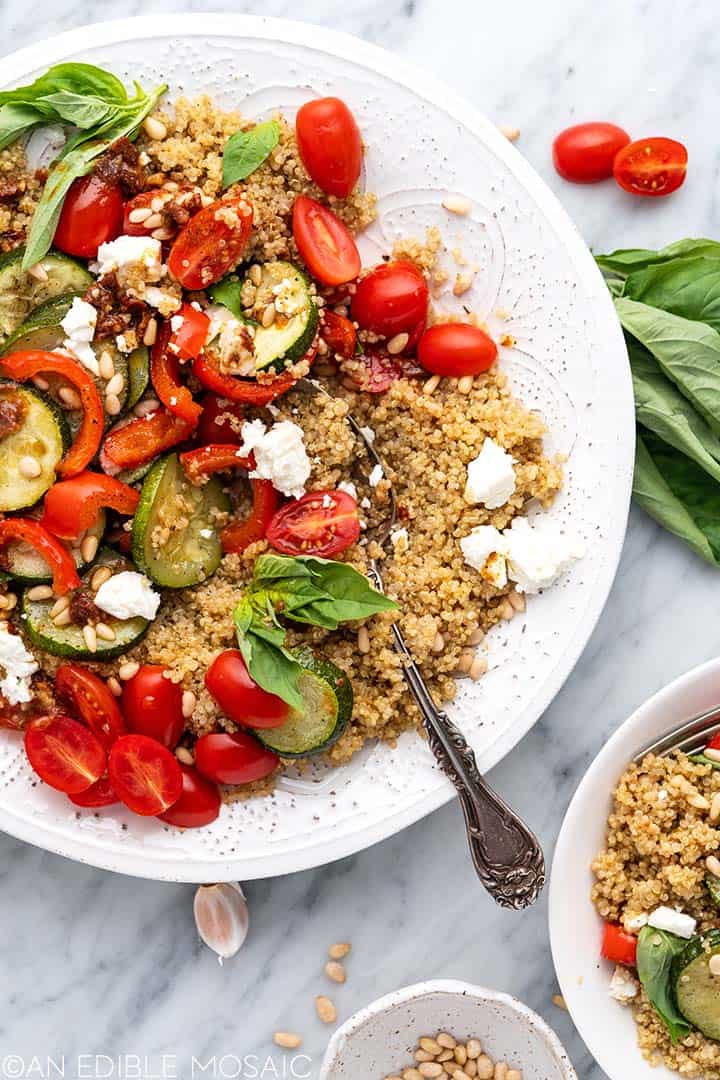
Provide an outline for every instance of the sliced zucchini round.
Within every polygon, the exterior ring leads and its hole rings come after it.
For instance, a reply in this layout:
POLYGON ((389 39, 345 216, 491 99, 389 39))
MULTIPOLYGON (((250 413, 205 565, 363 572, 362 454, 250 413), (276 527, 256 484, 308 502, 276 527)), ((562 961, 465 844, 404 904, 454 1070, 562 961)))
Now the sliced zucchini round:
POLYGON ((9 382, 0 383, 0 510, 5 512, 33 506, 55 481, 56 469, 70 443, 70 431, 62 411, 51 398, 30 387, 9 382), (32 457, 40 468, 39 476, 32 478, 23 477, 19 469, 19 463, 25 457, 32 457))
POLYGON ((353 692, 349 677, 342 669, 330 662, 316 656, 309 650, 298 650, 295 655, 304 669, 298 681, 298 687, 305 703, 304 713, 292 709, 287 720, 282 726, 270 729, 258 729, 253 732, 266 746, 285 758, 301 758, 325 752, 340 738, 352 715, 353 705, 353 692))
MULTIPOLYGON (((96 661, 110 660, 125 653, 141 640, 149 625, 149 621, 140 617, 124 620, 120 620, 103 613, 103 622, 115 632, 115 638, 111 641, 98 639, 95 653, 88 650, 81 627, 74 624, 59 627, 55 625, 50 617, 55 598, 43 601, 30 600, 26 589, 21 600, 21 616, 23 628, 33 645, 55 656, 96 661)), ((88 570, 82 580, 83 589, 89 590, 89 578, 98 564, 108 565, 119 571, 132 567, 128 560, 109 548, 102 548, 92 570, 88 570)))
POLYGON ((22 269, 22 261, 25 250, 22 246, 0 257, 0 344, 13 334, 34 308, 62 294, 83 293, 92 282, 92 277, 85 267, 71 257, 55 251, 48 252, 39 263, 46 276, 44 281, 22 269))
POLYGON ((720 878, 708 874, 705 879, 706 886, 711 899, 716 907, 720 909, 720 878))
POLYGON ((144 480, 139 504, 133 520, 132 539, 133 557, 139 569, 159 585, 172 588, 180 588, 198 584, 215 572, 223 556, 217 525, 218 515, 230 512, 230 502, 217 478, 213 477, 201 486, 194 486, 187 480, 177 454, 173 453, 155 463, 144 480))
POLYGON ((672 976, 678 1008, 687 1021, 709 1038, 720 1041, 720 977, 710 972, 709 963, 711 956, 720 954, 720 931, 713 930, 702 936, 696 934, 677 957, 673 965, 672 976))
MULTIPOLYGON (((4 562, 11 577, 20 583, 30 585, 52 583, 52 575, 46 562, 33 547, 23 542, 10 542, 6 548, 4 562)), ((101 510, 95 523, 87 530, 87 534, 95 537, 100 541, 104 534, 106 526, 106 512, 101 510)), ((84 562, 79 546, 70 549, 79 571, 83 571, 93 563, 84 562)))

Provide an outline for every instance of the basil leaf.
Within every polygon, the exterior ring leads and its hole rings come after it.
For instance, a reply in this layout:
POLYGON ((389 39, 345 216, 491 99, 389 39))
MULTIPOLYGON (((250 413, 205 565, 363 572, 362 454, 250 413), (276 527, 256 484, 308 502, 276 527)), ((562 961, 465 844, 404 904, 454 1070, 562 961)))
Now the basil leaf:
MULTIPOLYGON (((696 754, 690 755, 687 758, 694 763, 708 766, 716 770, 720 770, 720 763, 705 756, 704 752, 696 754)), ((712 899, 715 899, 714 895, 712 899)))
POLYGON ((4 148, 35 127, 46 122, 46 117, 34 107, 21 103, 8 103, 0 107, 0 149, 4 148))
POLYGON ((720 256, 711 258, 706 257, 678 258, 664 264, 650 267, 631 274, 626 280, 623 295, 630 298, 679 316, 705 323, 720 331, 720 256))
POLYGON ((619 250, 607 255, 596 255, 596 261, 602 270, 625 277, 635 271, 663 264, 675 259, 691 256, 704 256, 710 258, 720 258, 720 242, 704 239, 684 239, 657 251, 642 249, 631 249, 619 250))
POLYGON ((672 980, 672 966, 674 958, 686 947, 687 941, 670 933, 645 926, 638 935, 637 956, 637 966, 639 979, 653 1007, 670 1034, 673 1045, 691 1032, 692 1028, 679 1011, 676 1004, 672 980))
POLYGON ((34 103, 36 99, 62 90, 99 97, 111 103, 122 105, 127 103, 128 97, 123 82, 111 73, 93 65, 74 62, 69 62, 53 66, 31 84, 10 90, 0 91, 0 105, 9 102, 34 103))
POLYGON ((76 94, 70 91, 63 90, 39 99, 39 104, 51 106, 59 119, 82 129, 91 128, 104 122, 111 117, 116 118, 119 110, 117 105, 106 102, 98 98, 76 94))
POLYGON ((313 587, 302 594, 308 598, 304 604, 290 603, 283 613, 293 620, 334 629, 342 622, 363 619, 381 611, 398 609, 398 604, 373 588, 366 577, 347 564, 310 556, 295 557, 271 555, 262 555, 256 560, 253 582, 272 589, 273 594, 290 595, 289 581, 300 578, 313 587))
POLYGON ((225 145, 223 153, 223 189, 235 183, 246 178, 263 163, 278 143, 280 135, 280 126, 277 121, 271 120, 257 125, 248 131, 237 132, 229 138, 225 145))
POLYGON ((209 288, 208 293, 213 303, 225 306, 238 320, 247 321, 243 311, 241 300, 241 294, 242 286, 240 281, 236 279, 225 278, 209 288))
POLYGON ((266 622, 247 597, 235 608, 233 615, 239 647, 251 676, 263 689, 280 697, 288 704, 299 711, 304 713, 304 703, 298 688, 298 681, 303 669, 296 659, 284 648, 285 631, 271 621, 266 622))

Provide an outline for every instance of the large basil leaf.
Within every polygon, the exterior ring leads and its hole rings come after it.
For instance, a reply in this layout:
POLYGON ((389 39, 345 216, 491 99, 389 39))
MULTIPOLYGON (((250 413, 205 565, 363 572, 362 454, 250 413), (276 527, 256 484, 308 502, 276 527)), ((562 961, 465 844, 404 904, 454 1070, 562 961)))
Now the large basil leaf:
POLYGON ((223 189, 248 177, 264 162, 278 143, 280 135, 280 126, 277 121, 272 120, 256 125, 247 131, 237 132, 228 139, 223 150, 223 189))
POLYGON ((720 331, 720 258, 695 257, 691 258, 680 258, 630 274, 625 282, 623 296, 688 319, 702 322, 720 331))
POLYGON ((639 979, 653 1007, 670 1034, 673 1045, 692 1031, 692 1027, 677 1009, 672 981, 672 966, 674 958, 686 947, 687 941, 672 934, 646 926, 641 931, 638 938, 637 953, 637 966, 639 979))
POLYGON ((704 239, 684 239, 657 251, 645 249, 629 249, 619 250, 609 254, 596 256, 596 260, 600 268, 624 278, 633 272, 689 256, 704 256, 710 258, 720 258, 720 242, 704 239))
POLYGON ((46 123, 46 116, 33 106, 21 103, 8 103, 0 107, 0 149, 4 148, 37 126, 46 123))
POLYGON ((9 102, 21 102, 34 104, 39 98, 64 90, 83 95, 97 96, 112 103, 123 105, 127 103, 128 97, 123 82, 110 72, 92 65, 75 62, 67 62, 52 67, 32 83, 15 89, 0 91, 0 105, 9 102))

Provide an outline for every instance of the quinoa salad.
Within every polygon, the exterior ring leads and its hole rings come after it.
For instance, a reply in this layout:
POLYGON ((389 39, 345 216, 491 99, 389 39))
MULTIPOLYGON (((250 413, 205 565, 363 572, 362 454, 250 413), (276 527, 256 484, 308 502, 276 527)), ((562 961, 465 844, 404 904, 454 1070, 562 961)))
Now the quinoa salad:
MULTIPOLYGON (((363 266, 355 239, 375 218, 375 197, 358 186, 364 157, 382 149, 365 145, 349 105, 333 97, 310 100, 294 117, 260 121, 220 110, 209 100, 166 99, 167 86, 130 95, 114 74, 74 62, 53 68, 30 86, 1 93, 0 132, 0 726, 24 742, 30 764, 43 781, 90 811, 117 803, 178 828, 206 827, 218 816, 222 801, 267 795, 284 769, 315 759, 344 764, 371 739, 393 740, 420 724, 390 632, 397 619, 436 699, 449 702, 460 678, 480 679, 487 669, 484 637, 562 575, 583 550, 542 515, 562 486, 562 463, 543 452, 543 419, 513 397, 482 318, 468 310, 462 320, 443 311, 443 295, 468 291, 472 273, 449 282, 439 266, 440 232, 400 240, 378 265, 363 266), (397 520, 386 544, 378 542, 394 496, 397 520), (373 559, 382 568, 383 594, 366 577, 373 559)), ((451 194, 444 203, 449 225, 460 226, 470 206, 451 194)))
POLYGON ((632 1008, 642 1054, 653 1064, 663 1063, 684 1077, 720 1078, 720 865, 718 850, 720 835, 720 742, 717 738, 702 753, 688 756, 678 751, 666 757, 649 755, 626 770, 614 793, 605 846, 592 865, 595 882, 592 895, 596 909, 605 922, 601 955, 615 965, 608 991, 623 1006, 632 1008))

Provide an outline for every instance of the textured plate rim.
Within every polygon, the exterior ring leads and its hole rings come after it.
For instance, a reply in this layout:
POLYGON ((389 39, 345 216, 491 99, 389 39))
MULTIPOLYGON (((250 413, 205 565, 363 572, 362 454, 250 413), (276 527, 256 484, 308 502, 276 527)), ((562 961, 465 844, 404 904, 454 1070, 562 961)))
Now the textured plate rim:
MULTIPOLYGON (((173 13, 102 22, 79 27, 20 49, 3 58, 2 86, 16 82, 30 71, 62 60, 72 53, 99 46, 160 38, 207 36, 217 32, 229 38, 252 37, 329 52, 363 66, 409 89, 415 96, 451 114, 461 126, 488 145, 533 198, 562 243, 584 287, 586 299, 598 305, 598 315, 612 327, 618 356, 627 359, 624 342, 608 290, 590 253, 570 217, 539 175, 487 118, 446 85, 406 60, 348 34, 316 25, 263 16, 195 13, 173 13)), ((607 557, 596 581, 578 633, 533 700, 524 721, 506 730, 482 757, 487 770, 497 764, 534 725, 558 693, 577 662, 603 610, 617 570, 626 529, 631 492, 634 454, 634 420, 629 365, 618 365, 625 375, 615 388, 620 430, 628 432, 624 475, 618 474, 617 513, 605 542, 607 557)), ((437 786, 407 807, 348 836, 321 841, 298 852, 272 853, 259 858, 220 860, 211 864, 214 880, 259 879, 314 868, 353 854, 393 835, 449 802, 454 796, 452 785, 439 774, 437 786)), ((88 846, 81 830, 72 838, 54 836, 50 828, 7 818, 0 809, 0 828, 14 837, 88 865, 140 877, 188 883, 208 880, 209 863, 155 851, 140 863, 135 853, 103 852, 99 845, 88 846)))

